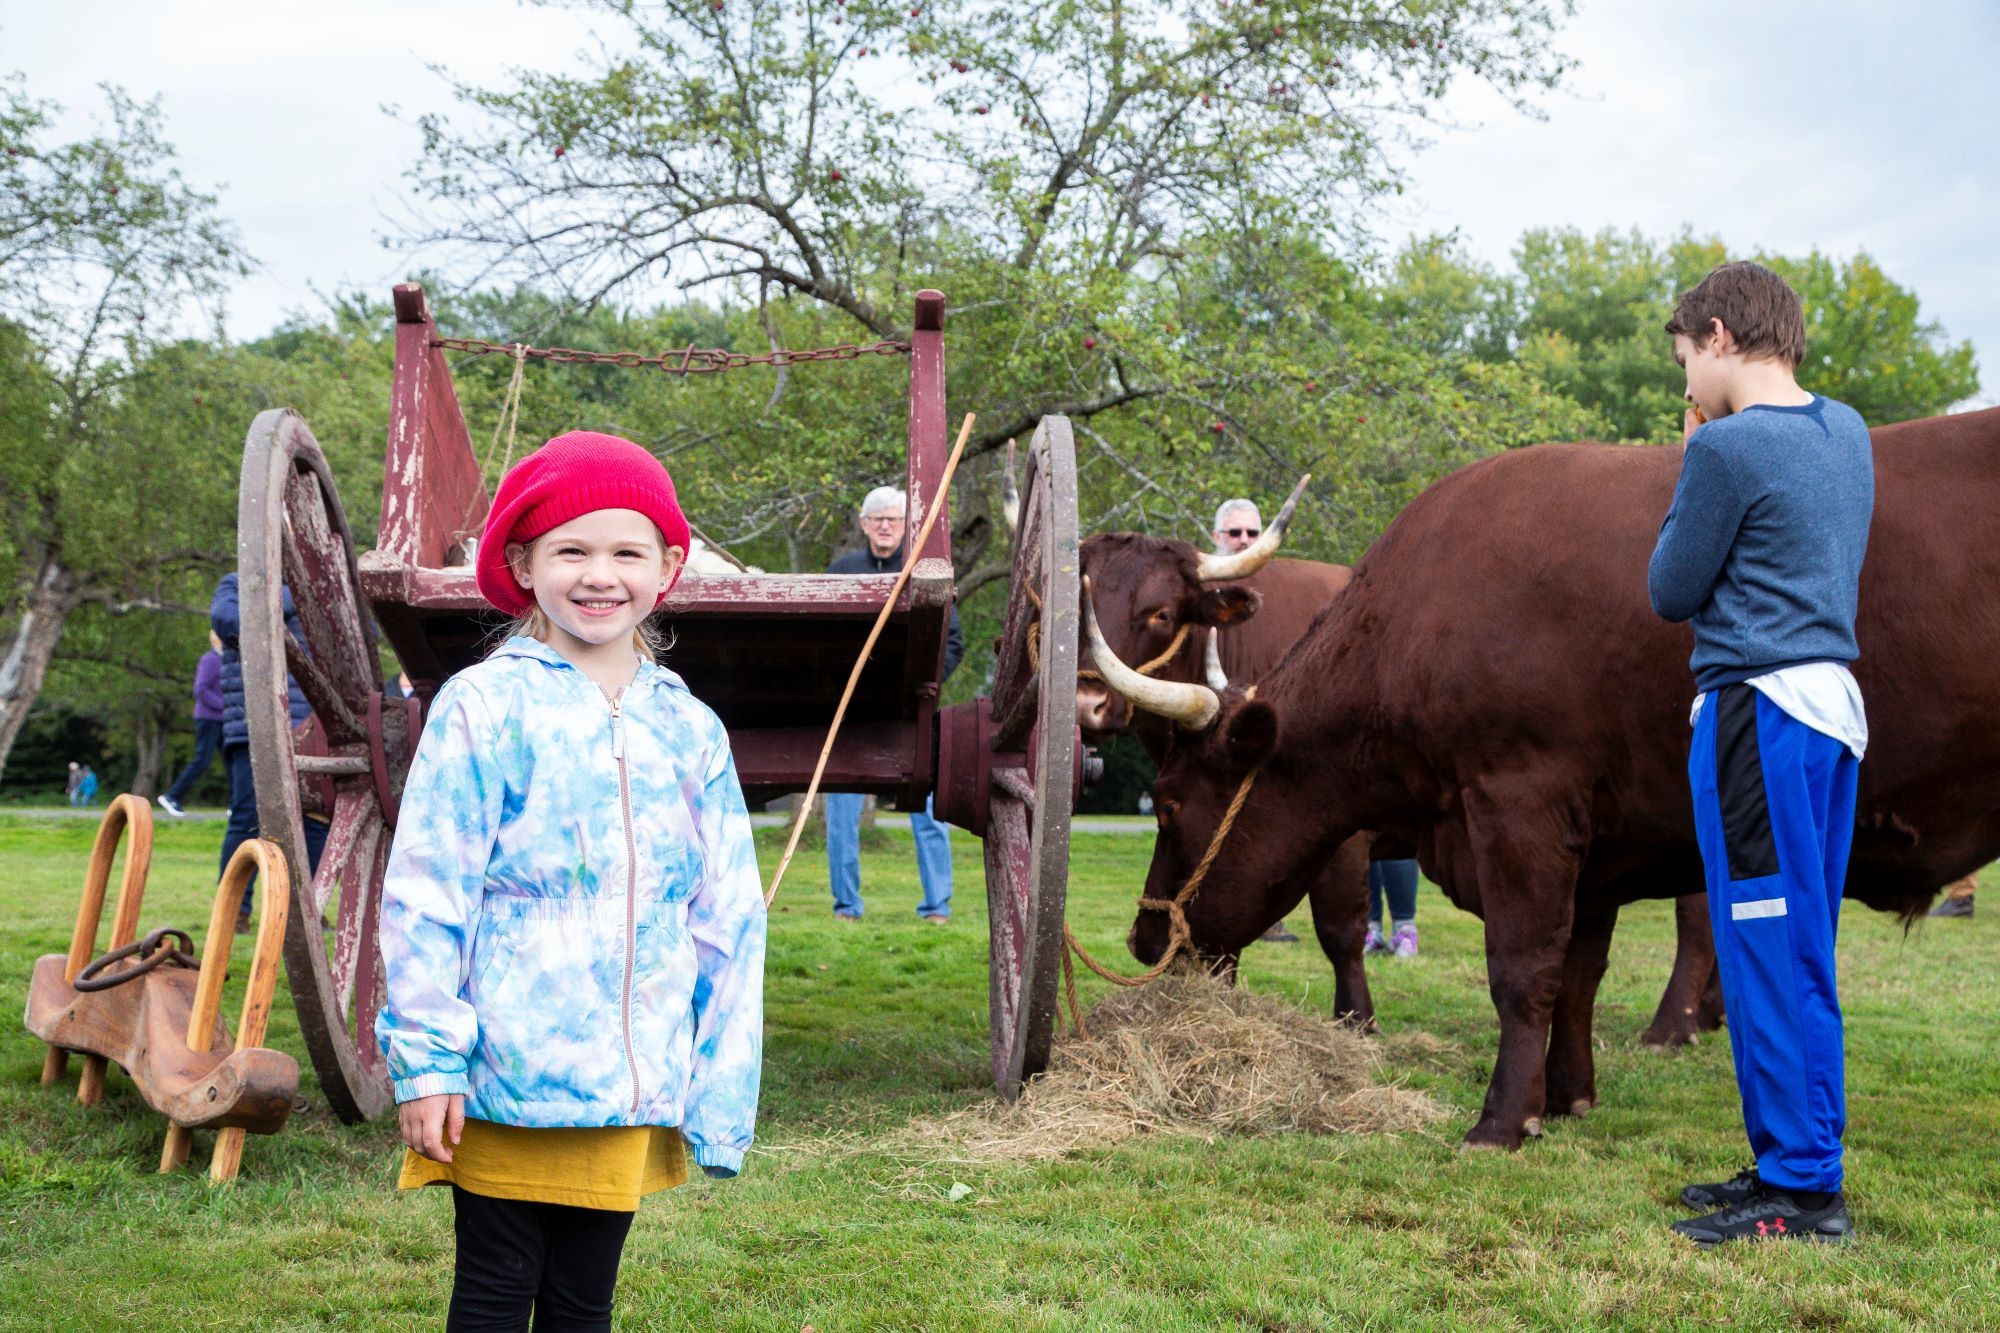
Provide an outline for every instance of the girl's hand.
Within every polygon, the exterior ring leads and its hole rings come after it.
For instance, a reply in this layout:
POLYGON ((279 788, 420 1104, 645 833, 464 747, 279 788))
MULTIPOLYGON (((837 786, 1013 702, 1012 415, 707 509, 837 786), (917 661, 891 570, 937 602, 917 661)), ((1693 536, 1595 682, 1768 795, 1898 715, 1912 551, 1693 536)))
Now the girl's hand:
POLYGON ((464 1121, 464 1098, 462 1094, 438 1094, 401 1103, 398 1107, 399 1128, 402 1140, 408 1147, 427 1159, 446 1164, 452 1163, 453 1156, 449 1145, 460 1142, 464 1121))

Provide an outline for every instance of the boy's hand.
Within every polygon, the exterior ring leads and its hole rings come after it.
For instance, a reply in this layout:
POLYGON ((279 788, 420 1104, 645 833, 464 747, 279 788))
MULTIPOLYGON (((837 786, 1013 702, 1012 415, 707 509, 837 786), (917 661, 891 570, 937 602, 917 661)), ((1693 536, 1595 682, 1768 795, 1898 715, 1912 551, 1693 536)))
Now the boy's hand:
POLYGON ((1707 419, 1698 406, 1690 404, 1684 414, 1683 442, 1685 443, 1698 427, 1706 423, 1707 419))
POLYGON ((402 1140, 408 1147, 427 1159, 446 1164, 454 1160, 449 1145, 460 1142, 464 1123, 464 1098, 462 1094, 439 1094, 402 1103, 398 1107, 399 1128, 402 1140))

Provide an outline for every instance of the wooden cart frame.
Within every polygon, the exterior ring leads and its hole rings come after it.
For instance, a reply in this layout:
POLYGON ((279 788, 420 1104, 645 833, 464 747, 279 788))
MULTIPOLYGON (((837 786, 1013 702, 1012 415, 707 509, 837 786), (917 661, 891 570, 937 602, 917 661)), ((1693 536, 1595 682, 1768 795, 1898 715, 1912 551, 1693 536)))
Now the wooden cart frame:
MULTIPOLYGON (((420 286, 396 287, 397 343, 378 545, 358 552, 325 457, 302 417, 286 408, 260 413, 248 431, 239 501, 239 566, 247 715, 261 829, 284 849, 293 877, 285 957, 307 1050, 333 1110, 350 1121, 382 1114, 392 1101, 373 1027, 382 992, 378 929, 382 878, 423 713, 443 680, 481 657, 504 620, 477 594, 471 547, 490 504, 441 342, 420 286), (414 685, 409 700, 385 695, 376 646, 385 637, 414 685), (314 720, 294 731, 287 710, 287 671, 313 704, 314 720), (307 873, 305 818, 330 825, 317 874, 307 873), (291 588, 305 642, 286 634, 281 596, 291 588)), ((1074 718, 1079 567, 1074 446, 1067 420, 1045 418, 1031 440, 1007 611, 991 696, 948 709, 939 707, 944 641, 955 590, 948 517, 943 294, 918 293, 911 336, 907 474, 912 535, 934 505, 941 513, 861 678, 826 771, 826 789, 872 793, 907 811, 935 796, 937 815, 984 838, 991 937, 991 1024, 994 1084, 1007 1098, 1046 1063, 1053 1030, 1070 817, 1085 761, 1074 718)), ((746 796, 754 803, 805 789, 846 676, 896 576, 702 575, 689 570, 661 608, 675 635, 670 664, 725 722, 746 796)))

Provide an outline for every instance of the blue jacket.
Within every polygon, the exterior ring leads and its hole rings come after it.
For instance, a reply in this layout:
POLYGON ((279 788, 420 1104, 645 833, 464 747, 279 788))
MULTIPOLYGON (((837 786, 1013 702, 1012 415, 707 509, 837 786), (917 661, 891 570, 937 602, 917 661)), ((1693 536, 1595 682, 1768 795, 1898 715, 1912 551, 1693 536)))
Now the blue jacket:
MULTIPOLYGON (((223 742, 224 747, 248 743, 243 670, 239 648, 240 622, 237 572, 224 575, 216 588, 211 604, 211 627, 223 644, 221 655, 224 729, 223 742)), ((290 720, 295 728, 311 716, 310 706, 295 680, 287 673, 290 720)), ((281 589, 282 605, 287 631, 303 645, 305 639, 288 586, 281 589)))
POLYGON ((434 702, 407 781, 384 884, 380 933, 387 997, 375 1025, 399 1101, 460 1092, 469 1116, 522 1127, 678 1125, 696 1163, 714 1176, 736 1173, 752 1140, 761 1073, 762 983, 766 918, 749 819, 723 725, 670 671, 645 663, 614 707, 581 671, 537 640, 514 636, 490 657, 449 679, 434 702))

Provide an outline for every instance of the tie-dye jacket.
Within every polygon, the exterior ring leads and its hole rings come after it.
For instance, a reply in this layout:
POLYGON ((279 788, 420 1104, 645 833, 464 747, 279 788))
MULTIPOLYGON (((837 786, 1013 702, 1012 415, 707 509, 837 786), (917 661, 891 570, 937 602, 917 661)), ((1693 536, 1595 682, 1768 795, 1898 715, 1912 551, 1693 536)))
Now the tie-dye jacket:
POLYGON ((407 780, 384 885, 380 932, 387 996, 375 1026, 399 1102, 447 1092, 466 1095, 466 1115, 516 1126, 679 1125, 696 1163, 719 1177, 739 1171, 752 1137, 760 1081, 765 913, 748 815, 722 723, 671 672, 644 662, 614 708, 582 672, 541 642, 515 636, 492 656, 451 678, 437 695, 407 780))

